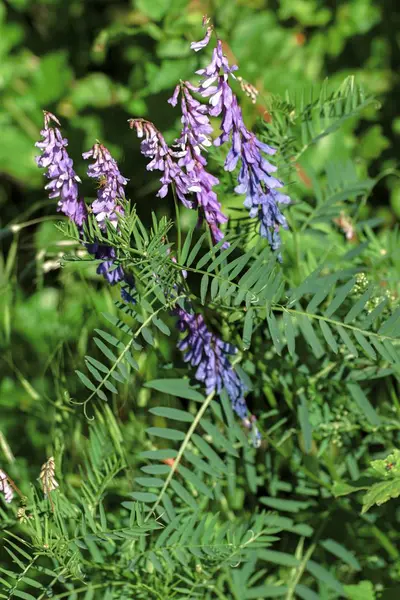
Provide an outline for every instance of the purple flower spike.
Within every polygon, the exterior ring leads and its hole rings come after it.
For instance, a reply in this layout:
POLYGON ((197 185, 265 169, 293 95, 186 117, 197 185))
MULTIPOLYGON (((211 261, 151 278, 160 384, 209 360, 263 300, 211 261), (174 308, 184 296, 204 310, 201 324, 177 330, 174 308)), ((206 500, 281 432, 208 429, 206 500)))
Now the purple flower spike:
POLYGON ((59 128, 61 125, 57 118, 50 112, 44 110, 44 128, 41 132, 42 140, 35 144, 42 152, 41 156, 35 158, 39 167, 47 169, 46 176, 50 181, 44 188, 49 191, 49 198, 59 198, 58 205, 58 211, 61 211, 80 227, 86 218, 87 212, 85 204, 83 200, 78 198, 78 184, 81 180, 76 174, 73 168, 73 162, 66 150, 68 143, 67 139, 63 138, 59 128), (51 126, 52 121, 58 126, 51 126))
POLYGON ((96 143, 91 150, 82 154, 84 159, 93 158, 95 162, 88 167, 88 176, 98 180, 99 184, 97 199, 92 204, 92 210, 99 224, 104 227, 106 218, 116 225, 118 214, 123 214, 123 209, 117 205, 117 200, 125 198, 125 192, 124 188, 128 181, 120 172, 117 164, 106 147, 102 144, 96 143))
POLYGON ((214 334, 210 332, 205 323, 202 314, 191 314, 179 307, 176 311, 179 319, 177 328, 188 335, 178 344, 178 348, 184 353, 184 361, 197 368, 195 375, 196 379, 204 383, 207 395, 214 391, 219 392, 225 387, 232 403, 233 408, 240 418, 245 418, 248 412, 244 397, 244 385, 231 365, 228 356, 233 355, 237 352, 236 348, 230 344, 222 341, 214 334))
POLYGON ((171 150, 168 146, 163 136, 152 123, 143 119, 130 119, 129 124, 131 129, 135 128, 139 138, 144 138, 141 143, 141 152, 146 157, 152 159, 147 166, 147 170, 159 170, 164 173, 160 180, 162 184, 157 196, 162 198, 167 195, 169 186, 174 183, 177 196, 182 203, 188 208, 194 208, 193 200, 186 197, 193 193, 201 191, 198 182, 189 177, 179 165, 178 160, 187 154, 185 149, 171 150))
MULTIPOLYGON (((106 218, 115 226, 117 226, 118 214, 123 214, 123 208, 116 202, 125 198, 125 192, 124 188, 128 181, 120 172, 117 164, 106 147, 100 143, 96 143, 89 151, 83 154, 83 159, 93 158, 94 162, 88 168, 88 176, 97 180, 99 184, 97 195, 97 199, 91 205, 92 211, 101 228, 105 228, 106 218)), ((124 280, 124 272, 122 267, 115 264, 115 250, 110 247, 95 243, 87 246, 88 251, 95 256, 96 259, 104 259, 104 262, 100 263, 97 269, 97 273, 102 275, 112 286, 124 280)))
POLYGON ((212 60, 208 66, 196 72, 204 77, 196 90, 209 102, 208 114, 214 117, 221 116, 221 133, 214 143, 217 147, 230 141, 231 146, 226 159, 224 167, 226 171, 234 171, 240 161, 241 166, 238 178, 238 185, 234 190, 240 194, 247 194, 243 205, 250 210, 250 217, 258 217, 260 224, 260 236, 267 238, 273 250, 279 249, 281 243, 280 236, 280 228, 288 229, 287 222, 280 209, 280 205, 291 203, 289 197, 276 190, 284 185, 280 180, 272 176, 277 169, 265 159, 263 154, 272 155, 277 151, 263 143, 245 126, 240 108, 236 97, 229 86, 229 77, 237 68, 236 64, 230 67, 227 58, 223 53, 222 44, 219 39, 213 51, 212 60))
POLYGON ((252 442, 255 447, 260 447, 261 437, 255 424, 255 417, 249 413, 244 396, 245 386, 230 363, 229 356, 236 354, 237 350, 233 345, 224 342, 208 329, 202 315, 188 312, 181 308, 176 308, 175 313, 178 317, 178 329, 186 334, 185 338, 179 342, 178 349, 184 352, 183 360, 196 368, 195 378, 205 384, 206 393, 209 394, 214 391, 220 393, 224 387, 234 410, 241 419, 244 426, 251 431, 252 442))
POLYGON ((182 129, 181 136, 176 143, 186 150, 185 155, 179 159, 179 165, 184 167, 189 177, 200 187, 196 194, 197 203, 200 213, 200 220, 204 218, 208 224, 215 244, 223 239, 224 235, 219 226, 227 221, 227 217, 222 213, 221 206, 213 187, 219 184, 219 180, 214 176, 206 171, 207 162, 202 152, 212 144, 210 136, 213 130, 207 114, 207 107, 194 98, 190 91, 193 87, 189 82, 182 82, 175 90, 174 94, 169 101, 174 107, 177 103, 181 92, 182 129))

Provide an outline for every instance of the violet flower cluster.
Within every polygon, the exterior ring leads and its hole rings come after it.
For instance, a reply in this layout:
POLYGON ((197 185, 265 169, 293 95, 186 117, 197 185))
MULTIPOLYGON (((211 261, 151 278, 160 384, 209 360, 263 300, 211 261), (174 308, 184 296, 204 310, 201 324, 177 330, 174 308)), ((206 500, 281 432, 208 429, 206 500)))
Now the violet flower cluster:
MULTIPOLYGON (((118 214, 123 214, 123 208, 118 204, 118 200, 125 199, 125 193, 124 188, 128 181, 120 172, 117 164, 106 147, 102 144, 96 143, 90 150, 82 155, 84 159, 94 158, 94 162, 88 168, 87 174, 98 181, 98 187, 97 198, 91 205, 91 209, 97 221, 103 230, 106 224, 106 219, 116 227, 117 225, 118 214)), ((101 244, 95 243, 86 245, 88 250, 97 259, 102 260, 97 269, 97 273, 102 275, 112 286, 124 280, 125 276, 123 269, 120 265, 116 266, 115 261, 116 256, 114 248, 101 244)))
MULTIPOLYGON (((59 198, 58 209, 71 219, 80 229, 83 242, 83 225, 87 217, 87 209, 84 200, 79 197, 78 185, 81 181, 73 169, 73 162, 66 149, 68 142, 61 134, 59 121, 52 113, 44 111, 44 127, 41 132, 42 140, 35 145, 43 152, 36 160, 39 167, 47 169, 45 175, 50 181, 44 188, 49 191, 49 198, 59 198)), ((121 174, 115 161, 107 149, 103 145, 96 143, 92 149, 84 154, 84 158, 94 158, 94 163, 88 167, 88 176, 98 180, 99 184, 97 198, 92 204, 90 209, 95 215, 100 227, 104 228, 106 219, 116 225, 117 215, 123 212, 122 207, 118 205, 118 200, 124 198, 124 187, 128 181, 121 174)), ((103 276, 112 285, 127 279, 122 267, 115 262, 116 257, 115 249, 100 243, 85 244, 88 251, 97 259, 103 261, 98 265, 97 273, 103 276)))
POLYGON ((49 199, 58 198, 58 211, 61 211, 80 227, 86 218, 87 214, 86 206, 83 200, 78 197, 78 184, 81 180, 76 174, 73 168, 73 160, 70 158, 66 149, 68 142, 62 135, 59 128, 61 125, 57 118, 50 112, 44 110, 44 127, 40 132, 43 139, 35 144, 42 152, 41 156, 36 157, 36 161, 39 167, 47 169, 45 175, 50 181, 44 188, 49 191, 49 199), (52 121, 59 127, 52 126, 52 121))
POLYGON ((232 344, 223 341, 209 330, 202 315, 188 312, 181 308, 176 308, 175 313, 178 317, 178 329, 187 335, 178 343, 178 349, 184 352, 184 361, 196 368, 195 378, 205 385, 206 393, 209 394, 214 391, 220 393, 224 387, 234 410, 247 428, 252 430, 253 442, 255 446, 260 446, 261 438, 255 423, 255 418, 249 414, 244 395, 245 387, 242 381, 230 363, 229 356, 236 354, 237 350, 232 344))
POLYGON ((142 119, 129 119, 129 124, 131 129, 136 129, 138 138, 143 138, 141 145, 141 151, 144 156, 151 159, 147 166, 147 170, 161 170, 163 174, 160 180, 162 185, 156 196, 163 198, 167 195, 169 186, 173 183, 175 187, 177 198, 188 208, 194 208, 193 200, 187 197, 196 192, 202 192, 198 181, 193 179, 186 174, 179 164, 179 159, 186 155, 186 150, 181 148, 176 150, 170 149, 160 131, 159 132, 152 122, 142 119))
POLYGON ((192 96, 191 90, 197 90, 188 82, 182 82, 177 85, 174 94, 168 101, 173 107, 178 104, 179 93, 181 97, 182 127, 181 137, 176 141, 185 151, 178 164, 184 168, 193 182, 199 186, 200 190, 196 192, 196 207, 200 212, 200 219, 204 218, 210 228, 213 240, 217 243, 224 238, 224 234, 218 227, 227 221, 227 217, 223 213, 216 193, 212 190, 220 181, 205 169, 207 161, 202 152, 212 144, 210 136, 213 130, 207 114, 207 107, 192 96))
POLYGON ((82 155, 84 159, 94 158, 94 163, 89 166, 87 173, 89 177, 96 179, 99 183, 98 188, 97 199, 92 203, 91 207, 92 211, 101 227, 105 227, 105 219, 107 218, 112 224, 116 224, 118 218, 118 214, 123 214, 123 210, 121 206, 117 204, 118 199, 125 199, 125 193, 124 188, 128 181, 120 172, 117 164, 106 147, 100 143, 96 143, 90 150, 82 155))
MULTIPOLYGON (((197 90, 203 98, 207 98, 209 103, 209 115, 213 117, 221 116, 221 133, 214 143, 217 147, 230 141, 231 145, 225 163, 225 171, 233 171, 240 160, 241 164, 238 179, 238 184, 235 189, 237 193, 246 195, 244 206, 250 210, 250 217, 258 217, 260 224, 260 236, 267 238, 273 250, 277 250, 281 245, 280 228, 288 229, 287 221, 281 212, 281 205, 289 204, 290 198, 278 190, 284 185, 280 180, 270 175, 276 171, 276 167, 271 164, 264 158, 263 154, 272 155, 277 151, 258 140, 254 133, 248 130, 244 123, 242 113, 236 97, 229 84, 229 76, 234 77, 233 72, 238 69, 236 65, 230 66, 226 57, 223 52, 221 40, 217 40, 217 44, 213 51, 212 59, 208 66, 196 72, 203 77, 197 90)), ((208 27, 206 36, 203 40, 190 44, 193 50, 198 51, 207 46, 211 38, 212 28, 208 27)))

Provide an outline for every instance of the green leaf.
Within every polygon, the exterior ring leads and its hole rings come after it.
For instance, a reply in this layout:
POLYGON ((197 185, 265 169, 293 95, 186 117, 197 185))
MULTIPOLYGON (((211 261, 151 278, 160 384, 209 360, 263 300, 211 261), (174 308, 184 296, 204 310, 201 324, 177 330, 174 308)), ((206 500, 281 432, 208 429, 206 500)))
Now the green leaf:
POLYGON ((372 294, 374 290, 374 286, 370 286, 364 293, 350 310, 347 314, 344 321, 346 324, 351 322, 356 319, 359 314, 361 313, 372 294))
POLYGON ((319 320, 319 324, 323 335, 327 343, 334 353, 338 353, 338 347, 337 343, 327 322, 322 320, 319 320))
POLYGON ((305 397, 301 394, 301 402, 298 408, 298 416, 300 424, 304 442, 304 448, 306 453, 309 454, 312 448, 312 426, 310 421, 308 409, 307 404, 305 397))
POLYGON ((185 434, 179 430, 163 428, 155 427, 146 428, 146 432, 150 435, 165 439, 177 441, 181 441, 185 438, 185 434))
POLYGON ((246 313, 243 330, 243 347, 245 351, 250 347, 253 328, 254 309, 249 309, 246 313))
POLYGON ((304 337, 310 346, 316 358, 321 358, 324 354, 324 350, 314 330, 311 322, 309 318, 305 315, 297 315, 297 320, 304 337))
POLYGON ((362 514, 366 513, 375 504, 379 506, 391 499, 396 498, 400 496, 400 476, 398 478, 380 482, 373 485, 366 493, 363 498, 363 503, 362 514))
POLYGON ((179 257, 179 263, 184 265, 187 258, 191 244, 193 234, 196 228, 193 228, 188 231, 181 253, 179 257))
POLYGON ((268 562, 288 567, 297 567, 300 565, 300 561, 292 555, 284 552, 270 550, 260 549, 258 553, 259 558, 268 562))
POLYGON ((329 305, 324 314, 327 317, 331 317, 341 305, 345 300, 354 286, 356 280, 352 279, 340 288, 339 288, 335 296, 332 301, 329 305))
POLYGON ((204 274, 201 280, 200 290, 200 294, 201 302, 204 306, 207 293, 209 281, 209 274, 204 274))
POLYGON ((285 311, 283 314, 283 318, 285 335, 287 343, 288 350, 291 356, 293 357, 295 353, 295 333, 294 328, 291 317, 289 313, 285 311))
POLYGON ((144 385, 149 388, 168 394, 178 397, 198 401, 203 401, 206 399, 199 392, 192 388, 190 386, 188 381, 184 379, 156 379, 158 380, 153 380, 146 383, 144 385))
POLYGON ((356 339, 364 351, 367 356, 374 360, 376 359, 376 355, 375 351, 360 331, 354 330, 353 332, 356 339))
POLYGON ((96 338, 93 338, 95 343, 98 347, 109 360, 114 363, 117 362, 117 358, 107 346, 100 339, 95 337, 96 338))
POLYGON ((376 427, 380 425, 381 421, 375 410, 359 385, 355 383, 348 383, 347 387, 360 410, 362 411, 367 419, 372 425, 376 427))
POLYGON ((361 570, 360 564, 355 557, 353 553, 348 550, 343 546, 337 542, 331 539, 327 539, 321 542, 321 546, 326 550, 343 561, 345 563, 357 571, 361 570))
POLYGON ((263 504, 271 508, 276 509, 280 511, 284 511, 296 513, 300 511, 305 509, 310 506, 310 502, 304 501, 299 501, 287 499, 268 497, 263 497, 259 499, 263 504))
POLYGON ((186 266, 189 267, 193 262, 195 260, 198 253, 201 247, 206 236, 206 232, 202 234, 202 235, 196 243, 195 245, 192 249, 187 260, 186 266))
POLYGON ((158 497, 157 495, 149 492, 134 492, 130 494, 132 498, 141 502, 148 503, 153 503, 157 501, 158 497))
POLYGON ((349 600, 376 600, 373 584, 369 581, 364 580, 354 585, 344 585, 344 590, 348 599, 349 600))
POLYGON ((280 333, 278 327, 277 321, 274 314, 267 312, 267 321, 272 341, 276 350, 279 355, 281 354, 282 346, 280 338, 280 333))
POLYGON ((341 326, 338 324, 336 328, 343 342, 351 354, 352 354, 356 357, 358 357, 358 352, 356 347, 353 343, 349 335, 345 329, 341 326))
POLYGON ((156 415, 168 418, 174 420, 185 422, 193 422, 194 418, 191 414, 185 411, 179 409, 167 407, 157 407, 149 409, 149 412, 156 415))
POLYGON ((75 371, 82 383, 91 391, 96 391, 96 388, 92 382, 88 379, 86 375, 85 375, 81 372, 77 370, 75 371))
POLYGON ((171 332, 169 328, 160 318, 155 316, 154 318, 153 316, 152 322, 162 333, 168 336, 172 333, 171 332))
POLYGON ((321 581, 329 587, 338 593, 343 595, 343 588, 340 582, 324 567, 311 560, 307 562, 306 568, 316 579, 321 581))

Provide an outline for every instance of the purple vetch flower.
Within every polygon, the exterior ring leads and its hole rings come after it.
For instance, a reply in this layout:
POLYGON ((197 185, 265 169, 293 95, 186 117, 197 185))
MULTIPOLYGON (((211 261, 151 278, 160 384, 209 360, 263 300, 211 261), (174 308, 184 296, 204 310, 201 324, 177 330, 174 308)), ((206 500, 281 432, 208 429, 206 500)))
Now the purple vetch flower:
POLYGON ((197 42, 192 42, 190 46, 190 48, 196 52, 206 47, 210 41, 213 30, 212 26, 208 26, 207 29, 205 37, 201 40, 197 42))
MULTIPOLYGON (((99 181, 97 199, 92 203, 91 208, 100 227, 105 228, 106 218, 116 227, 119 214, 123 214, 123 208, 116 202, 125 198, 125 192, 124 188, 128 181, 121 173, 116 162, 106 147, 100 143, 96 143, 90 150, 82 155, 84 159, 94 158, 94 162, 88 168, 88 176, 99 181)), ((115 249, 101 244, 96 243, 87 245, 87 249, 97 259, 105 259, 97 266, 97 273, 102 275, 112 286, 124 280, 124 271, 122 267, 116 264, 115 259, 116 258, 115 249)))
POLYGON ((277 169, 264 158, 264 154, 271 155, 277 151, 259 140, 244 124, 242 113, 236 97, 229 84, 229 76, 234 77, 233 72, 237 69, 236 65, 231 66, 223 52, 221 40, 217 40, 217 44, 213 51, 212 59, 209 65, 196 72, 203 77, 197 89, 203 98, 207 98, 209 103, 209 115, 214 117, 221 116, 221 133, 214 143, 217 147, 230 141, 231 147, 226 158, 224 169, 232 172, 240 161, 241 165, 238 177, 238 186, 234 189, 237 193, 246 195, 244 206, 250 210, 250 217, 257 217, 260 222, 260 235, 267 238, 273 250, 277 250, 281 244, 280 235, 280 228, 288 229, 287 222, 280 209, 281 205, 290 203, 290 197, 278 191, 284 184, 272 175, 277 169))
POLYGON ((244 396, 245 386, 230 362, 229 357, 235 354, 238 350, 231 344, 223 341, 208 329, 203 317, 201 314, 190 313, 179 307, 174 310, 178 318, 178 329, 186 334, 185 338, 179 342, 178 349, 184 352, 184 361, 197 368, 194 378, 205 384, 206 393, 209 394, 214 391, 220 393, 224 387, 234 410, 241 419, 245 427, 252 430, 253 444, 258 448, 261 439, 258 430, 255 425, 255 418, 249 413, 244 396))
POLYGON ((123 213, 122 207, 117 204, 117 199, 121 200, 125 198, 125 192, 124 188, 128 181, 120 172, 117 164, 106 147, 100 143, 96 143, 90 150, 82 155, 84 159, 93 158, 95 162, 88 167, 88 176, 98 180, 98 187, 97 198, 91 205, 92 210, 99 224, 104 227, 106 217, 115 225, 119 214, 123 213))
POLYGON ((262 440, 255 423, 255 417, 249 413, 244 397, 245 387, 242 381, 230 363, 229 357, 235 354, 237 350, 232 344, 224 342, 208 329, 202 315, 188 312, 181 308, 176 308, 175 313, 178 317, 178 329, 187 335, 177 346, 184 354, 184 361, 197 368, 195 375, 196 379, 204 383, 207 395, 214 391, 218 393, 225 388, 232 404, 232 408, 241 419, 245 427, 251 430, 253 443, 257 448, 262 440))
POLYGON ((186 153, 186 149, 182 149, 173 150, 169 148, 163 136, 152 123, 143 119, 129 119, 129 124, 131 129, 135 128, 139 138, 144 138, 141 143, 141 152, 146 157, 152 159, 147 166, 147 170, 160 170, 163 174, 161 180, 162 186, 157 194, 158 197, 163 198, 167 195, 169 185, 174 183, 177 196, 182 203, 188 208, 193 208, 194 204, 193 200, 187 197, 197 192, 201 191, 199 184, 187 175, 180 166, 178 162, 186 153))
POLYGON ((91 244, 86 244, 86 247, 89 253, 93 255, 95 259, 103 261, 98 266, 96 272, 101 275, 112 285, 114 285, 125 280, 125 274, 123 268, 115 262, 116 254, 114 248, 96 242, 91 244))
POLYGON ((4 471, 0 469, 0 493, 4 494, 4 499, 6 503, 11 503, 12 500, 14 496, 14 492, 12 487, 10 484, 9 479, 5 472, 4 471))
POLYGON ((58 210, 62 212, 80 227, 86 218, 87 212, 84 201, 78 197, 78 184, 81 180, 76 174, 73 168, 73 161, 69 156, 66 150, 68 143, 67 139, 63 138, 59 128, 61 125, 57 118, 50 112, 44 110, 44 127, 41 131, 41 135, 43 139, 35 144, 42 152, 41 156, 36 157, 36 161, 39 167, 47 169, 46 176, 50 181, 44 188, 49 191, 49 198, 58 198, 58 210), (52 120, 57 125, 52 127, 52 120))
MULTIPOLYGON (((112 285, 127 279, 122 267, 115 262, 116 256, 115 249, 97 242, 86 245, 82 226, 87 217, 87 210, 84 201, 78 198, 78 184, 80 180, 73 169, 73 163, 66 150, 68 143, 63 137, 59 129, 60 123, 53 113, 44 110, 44 128, 41 132, 43 140, 35 144, 42 150, 42 155, 36 159, 38 166, 48 169, 46 175, 51 180, 45 189, 50 190, 50 198, 59 198, 58 208, 79 226, 81 241, 95 258, 104 261, 97 266, 97 273, 101 275, 112 285), (51 127, 52 120, 58 127, 51 127)), ((95 162, 88 167, 88 176, 99 180, 98 197, 93 203, 91 208, 100 226, 104 226, 106 217, 112 222, 117 221, 117 213, 123 214, 123 208, 117 205, 117 200, 125 197, 124 187, 128 181, 121 174, 117 164, 107 149, 97 142, 90 151, 84 154, 84 158, 93 157, 95 162)))
POLYGON ((200 190, 196 192, 197 206, 200 212, 200 221, 203 217, 209 225, 214 242, 218 243, 224 236, 223 232, 219 229, 219 225, 226 222, 227 218, 223 213, 216 194, 212 188, 219 184, 219 180, 205 169, 207 162, 201 151, 212 145, 210 136, 213 130, 207 114, 207 107, 192 96, 190 90, 196 89, 188 82, 181 82, 176 88, 174 94, 169 100, 170 105, 176 106, 179 95, 181 95, 182 127, 181 137, 176 141, 186 152, 179 160, 179 165, 184 167, 189 177, 193 179, 194 183, 199 185, 200 190))

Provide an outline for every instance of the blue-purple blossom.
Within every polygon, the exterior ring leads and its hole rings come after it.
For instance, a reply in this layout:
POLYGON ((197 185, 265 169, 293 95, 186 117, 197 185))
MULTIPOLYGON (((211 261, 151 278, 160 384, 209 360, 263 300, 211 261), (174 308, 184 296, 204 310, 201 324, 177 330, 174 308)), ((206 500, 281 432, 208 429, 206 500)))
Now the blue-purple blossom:
POLYGON ((231 344, 223 341, 216 335, 209 330, 202 315, 187 311, 181 308, 176 308, 175 313, 178 317, 178 329, 187 335, 179 342, 178 347, 184 354, 184 361, 196 368, 195 378, 204 384, 207 394, 214 392, 220 393, 224 387, 234 410, 241 419, 245 427, 252 431, 252 442, 257 448, 261 442, 261 437, 255 424, 256 418, 249 413, 244 396, 245 388, 244 384, 230 363, 229 357, 237 353, 237 349, 231 344))
POLYGON ((49 198, 58 198, 58 211, 61 211, 80 227, 81 227, 87 215, 86 207, 84 201, 78 197, 78 184, 81 180, 76 174, 73 168, 73 161, 69 156, 67 151, 68 141, 63 137, 59 128, 61 125, 57 118, 50 112, 44 110, 44 127, 40 132, 43 139, 35 144, 42 152, 41 156, 35 158, 39 167, 48 169, 45 175, 50 181, 45 187, 49 194, 49 198), (51 123, 56 123, 56 127, 51 123))
POLYGON ((106 147, 100 143, 96 143, 90 150, 82 155, 84 159, 94 158, 94 162, 88 168, 88 176, 98 181, 98 186, 97 199, 92 203, 91 208, 100 226, 104 226, 106 218, 115 224, 118 218, 118 215, 123 213, 122 207, 116 202, 125 198, 125 192, 124 188, 128 181, 120 172, 117 164, 106 147))
POLYGON ((169 100, 170 105, 176 106, 180 93, 181 97, 182 127, 181 137, 177 140, 177 144, 185 150, 185 155, 180 158, 178 164, 184 168, 194 183, 199 185, 200 190, 196 192, 197 206, 200 212, 200 219, 204 218, 208 224, 215 244, 223 239, 224 235, 219 226, 227 221, 227 217, 222 212, 221 205, 213 189, 220 181, 205 169, 207 161, 202 152, 212 144, 210 136, 213 130, 207 114, 207 107, 192 96, 190 90, 195 88, 188 82, 181 82, 176 88, 174 94, 169 100))
MULTIPOLYGON (((41 132, 43 140, 35 144, 43 152, 36 160, 39 167, 47 168, 46 177, 52 181, 44 188, 50 191, 49 198, 59 198, 58 209, 78 225, 82 242, 84 242, 83 224, 87 217, 87 209, 85 203, 78 195, 78 185, 81 181, 73 169, 73 162, 66 150, 68 142, 62 135, 59 128, 60 123, 53 113, 44 110, 44 128, 41 132), (53 121, 57 126, 52 126, 53 121)), ((121 174, 115 161, 103 145, 96 143, 90 151, 84 154, 84 158, 92 157, 95 161, 88 169, 88 175, 99 181, 99 189, 96 200, 91 204, 91 209, 100 225, 104 227, 106 217, 113 223, 117 218, 117 213, 123 214, 123 208, 116 203, 118 199, 124 198, 124 187, 127 181, 121 174)), ((127 279, 121 266, 117 264, 115 260, 116 256, 115 249, 103 244, 96 242, 91 244, 85 244, 88 251, 95 259, 103 261, 97 266, 97 273, 101 275, 112 285, 127 279)))
POLYGON ((190 48, 196 52, 197 52, 207 46, 211 38, 212 33, 213 29, 210 25, 207 29, 205 37, 201 40, 197 42, 192 42, 190 46, 190 48))
MULTIPOLYGON (((115 226, 117 226, 118 215, 123 215, 123 208, 118 204, 118 200, 125 199, 125 192, 124 188, 128 181, 121 173, 117 164, 106 147, 100 143, 96 143, 88 152, 83 153, 83 159, 93 158, 94 162, 88 167, 88 176, 98 181, 98 187, 97 198, 91 205, 91 209, 100 227, 105 228, 106 218, 115 226)), ((97 266, 97 273, 102 275, 112 286, 124 280, 124 271, 122 267, 116 264, 115 260, 116 256, 115 249, 98 243, 87 244, 87 249, 95 258, 103 261, 97 266)))
POLYGON ((170 149, 161 133, 156 128, 153 123, 142 119, 130 119, 129 122, 131 129, 135 128, 139 138, 144 138, 141 143, 141 151, 144 156, 151 159, 147 166, 147 170, 160 170, 163 174, 161 180, 162 186, 157 194, 158 197, 163 198, 167 195, 169 186, 173 183, 175 186, 176 194, 180 201, 188 208, 194 208, 193 200, 189 197, 194 193, 202 191, 199 184, 190 177, 184 171, 179 164, 179 159, 186 155, 186 150, 181 148, 176 150, 170 149))
POLYGON ((116 256, 115 249, 109 246, 95 242, 96 243, 86 244, 86 248, 89 253, 93 255, 95 259, 103 261, 98 266, 96 272, 100 275, 102 275, 112 286, 124 280, 125 276, 122 266, 116 264, 115 260, 116 256))
MULTIPOLYGON (((290 203, 290 198, 278 191, 283 185, 282 181, 270 175, 276 171, 276 167, 271 164, 264 158, 263 153, 271 155, 277 151, 261 141, 244 125, 242 113, 235 95, 232 91, 229 84, 229 76, 234 77, 233 72, 238 69, 236 65, 230 66, 222 48, 222 42, 218 40, 209 65, 196 72, 203 77, 197 89, 203 98, 208 98, 209 106, 209 115, 213 117, 221 116, 221 135, 213 142, 217 147, 229 141, 231 145, 225 163, 225 170, 233 171, 240 160, 241 165, 238 177, 238 186, 234 189, 237 193, 246 195, 244 206, 250 210, 250 217, 257 217, 260 222, 260 235, 267 238, 273 250, 278 249, 281 243, 280 236, 280 228, 288 229, 287 222, 280 209, 281 205, 290 203)), ((206 35, 202 48, 206 44, 206 35)))

